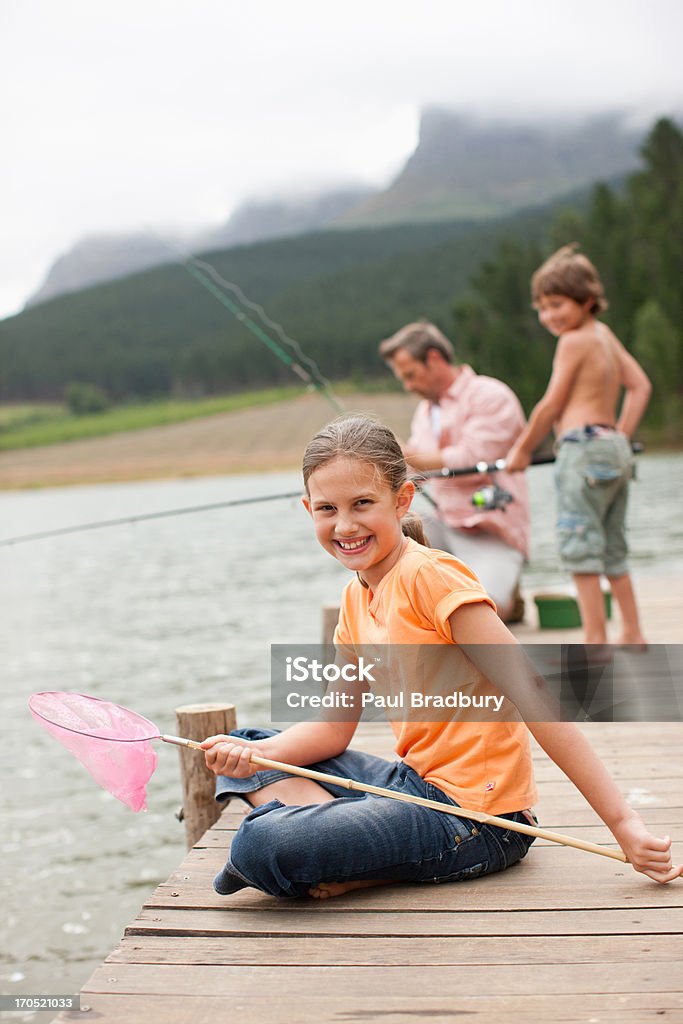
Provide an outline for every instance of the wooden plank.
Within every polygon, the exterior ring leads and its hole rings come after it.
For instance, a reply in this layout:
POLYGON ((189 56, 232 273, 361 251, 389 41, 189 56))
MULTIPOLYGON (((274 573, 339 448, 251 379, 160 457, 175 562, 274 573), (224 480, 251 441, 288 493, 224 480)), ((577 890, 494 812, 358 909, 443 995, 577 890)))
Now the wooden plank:
MULTIPOLYGON (((675 795, 680 802, 680 787, 681 773, 676 773, 669 777, 652 780, 645 780, 639 775, 629 780, 625 779, 620 780, 620 788, 628 800, 628 792, 630 788, 646 789, 652 798, 658 801, 675 795)), ((542 800, 551 799, 555 796, 564 795, 567 791, 577 792, 569 779, 563 778, 549 779, 543 786, 542 800)))
MULTIPOLYGON (((671 895, 663 897, 658 887, 641 886, 636 889, 622 886, 601 886, 582 891, 581 886, 568 884, 549 890, 547 881, 540 885, 508 889, 506 906, 500 905, 505 894, 494 886, 494 875, 484 880, 489 884, 475 889, 475 882, 454 886, 417 886, 398 885, 384 888, 354 891, 335 900, 365 910, 444 911, 551 910, 555 911, 633 908, 683 907, 683 885, 670 885, 671 895)), ((273 898, 257 892, 243 890, 229 897, 222 897, 205 887, 189 891, 182 896, 177 888, 164 884, 144 904, 149 908, 230 909, 249 903, 262 907, 273 902, 273 898)), ((315 899, 297 901, 298 907, 315 904, 315 899)))
POLYGON ((464 943, 461 936, 421 936, 419 943, 411 936, 384 935, 329 937, 321 944, 319 935, 298 935, 186 937, 182 943, 166 935, 126 937, 106 959, 107 964, 162 964, 318 966, 418 966, 483 964, 498 965, 512 964, 523 965, 589 963, 610 965, 637 962, 683 962, 683 936, 641 935, 592 936, 589 942, 582 936, 516 936, 514 943, 507 937, 471 937, 464 943))
MULTIPOLYGON (((623 755, 615 755, 601 758, 605 766, 616 781, 623 787, 623 783, 630 781, 642 781, 647 779, 649 784, 656 788, 655 783, 665 779, 680 779, 682 772, 681 766, 677 762, 680 756, 680 745, 678 749, 672 748, 668 750, 653 750, 645 756, 630 757, 626 761, 623 755)), ((569 782, 558 767, 552 762, 545 761, 534 765, 534 774, 538 784, 558 781, 569 782)))
POLYGON ((185 911, 174 909, 143 908, 138 916, 126 930, 126 936, 153 934, 185 936, 258 935, 375 936, 379 935, 412 936, 448 936, 577 935, 676 934, 683 931, 683 915, 679 908, 649 909, 645 911, 633 909, 566 911, 559 915, 554 910, 525 911, 466 912, 453 910, 428 912, 386 908, 380 913, 348 905, 343 909, 333 901, 302 905, 292 912, 291 904, 271 901, 268 906, 249 904, 230 909, 185 911))
MULTIPOLYGON (((393 909, 397 904, 406 909, 483 909, 487 910, 574 909, 633 906, 644 907, 683 907, 683 884, 660 886, 623 864, 552 844, 533 849, 524 860, 506 871, 457 885, 421 883, 397 885, 380 889, 358 890, 337 898, 337 904, 393 909), (551 891, 547 882, 551 876, 554 880, 551 891)), ((153 892, 146 902, 146 906, 187 908, 234 907, 249 899, 268 902, 274 899, 253 890, 243 890, 228 897, 220 896, 212 889, 212 879, 224 862, 224 851, 219 849, 203 849, 194 851, 172 875, 153 892)), ((309 900, 295 901, 299 906, 309 900)))
POLYGON ((326 967, 166 965, 106 964, 97 969, 82 990, 83 994, 105 993, 194 995, 198 992, 232 999, 239 993, 246 994, 255 1004, 264 999, 298 1000, 303 992, 317 989, 321 999, 346 1000, 351 993, 365 1001, 372 1000, 380 1008, 387 993, 411 1007, 419 998, 417 993, 428 988, 448 1002, 469 995, 523 995, 531 990, 540 995, 560 994, 680 992, 680 975, 666 962, 635 962, 626 971, 621 964, 548 964, 535 968, 531 987, 529 973, 516 966, 500 965, 493 971, 489 965, 469 965, 460 969, 452 966, 414 967, 393 966, 370 969, 354 966, 326 967))
MULTIPOLYGON (((530 853, 524 861, 503 872, 462 883, 447 884, 421 883, 397 884, 380 892, 376 889, 356 890, 336 898, 336 903, 345 906, 359 906, 370 900, 385 908, 397 902, 407 910, 430 908, 509 910, 543 909, 544 905, 564 908, 637 906, 642 907, 683 907, 683 886, 679 883, 663 887, 634 872, 630 866, 594 857, 595 865, 576 861, 584 855, 548 844, 530 853), (550 872, 558 879, 549 893, 547 881, 550 872)), ((204 851, 220 856, 205 863, 196 859, 175 872, 150 895, 145 904, 150 907, 200 908, 207 907, 231 908, 252 895, 261 901, 274 899, 253 890, 242 891, 229 896, 220 896, 213 891, 212 881, 223 862, 222 850, 204 851)), ((303 897, 296 906, 317 901, 303 897)))
MULTIPOLYGON (((544 825, 551 820, 564 826, 574 818, 596 824, 601 823, 601 819, 586 803, 578 792, 570 787, 563 793, 558 793, 551 796, 542 791, 539 799, 534 806, 539 822, 544 825)), ((639 814, 649 809, 665 811, 677 820, 681 819, 681 794, 675 790, 665 795, 658 790, 656 794, 651 787, 634 785, 625 789, 624 794, 627 803, 639 814)))
POLYGON ((239 1019, 240 1024, 334 1024, 375 1020, 385 1024, 406 1024, 410 1019, 438 1024, 453 1024, 454 1017, 465 1016, 475 1024, 488 1024, 497 1019, 510 1024, 548 1024, 572 1024, 597 1020, 602 1024, 659 1024, 663 1021, 681 1021, 683 1000, 670 992, 657 992, 621 994, 545 995, 529 994, 497 996, 461 996, 448 1000, 424 990, 424 983, 409 1002, 397 999, 388 990, 379 1003, 376 997, 371 1001, 350 991, 341 999, 332 999, 322 991, 304 990, 293 999, 263 998, 252 1000, 247 987, 241 994, 231 996, 228 1004, 223 996, 196 994, 188 996, 168 995, 144 995, 144 1007, 140 996, 93 994, 83 996, 82 1005, 87 1009, 60 1014, 54 1024, 71 1024, 74 1020, 87 1024, 140 1024, 141 1020, 162 1021, 166 1024, 214 1024, 218 1021, 239 1019))

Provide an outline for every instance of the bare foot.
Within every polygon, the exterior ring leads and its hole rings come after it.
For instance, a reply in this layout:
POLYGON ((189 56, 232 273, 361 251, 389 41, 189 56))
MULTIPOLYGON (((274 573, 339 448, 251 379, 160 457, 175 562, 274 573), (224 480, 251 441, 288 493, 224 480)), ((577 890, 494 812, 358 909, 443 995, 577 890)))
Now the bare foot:
POLYGON ((559 665, 577 671, 595 666, 607 665, 614 660, 614 645, 607 643, 595 643, 587 642, 583 644, 572 644, 569 658, 566 654, 559 658, 548 658, 548 665, 559 665))
POLYGON ((622 637, 621 641, 616 645, 617 649, 630 653, 646 653, 648 650, 648 643, 642 635, 634 638, 622 637))
POLYGON ((613 661, 614 653, 613 645, 606 643, 587 643, 584 648, 585 656, 584 654, 587 667, 608 664, 613 661))
POLYGON ((353 890, 375 886, 390 884, 390 880, 358 880, 360 881, 337 882, 322 882, 311 888, 308 893, 311 897, 322 900, 332 898, 353 890))

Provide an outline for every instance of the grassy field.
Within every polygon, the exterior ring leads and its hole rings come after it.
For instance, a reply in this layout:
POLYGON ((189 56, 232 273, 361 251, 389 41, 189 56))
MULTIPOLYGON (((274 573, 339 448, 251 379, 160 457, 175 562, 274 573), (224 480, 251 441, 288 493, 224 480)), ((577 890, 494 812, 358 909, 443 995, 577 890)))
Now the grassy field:
POLYGON ((53 403, 8 405, 0 408, 0 450, 5 451, 51 445, 183 422, 228 412, 280 402, 302 394, 303 387, 281 387, 237 394, 192 400, 169 399, 116 406, 101 413, 75 416, 63 405, 53 403))
MULTIPOLYGON (((287 388, 192 402, 171 401, 119 408, 97 416, 79 418, 67 416, 61 406, 6 406, 0 410, 0 469, 0 490, 12 489, 290 469, 299 466, 303 449, 314 432, 337 415, 333 406, 319 393, 287 388)), ((363 389, 335 385, 335 394, 347 411, 372 414, 406 438, 417 399, 397 389, 388 376, 380 389, 370 390, 370 380, 363 389)), ((642 432, 648 450, 663 447, 642 432)))
MULTIPOLYGON (((278 396, 273 392, 259 392, 257 396, 243 396, 230 409, 221 411, 212 403, 191 403, 192 418, 180 418, 134 429, 132 415, 114 424, 107 436, 93 436, 57 443, 56 433, 45 423, 46 436, 54 443, 8 450, 0 451, 0 490, 81 484, 281 470, 299 468, 304 447, 313 434, 336 415, 336 410, 319 392, 311 393, 299 389, 286 398, 287 388, 278 396)), ((335 393, 347 411, 373 414, 402 436, 407 436, 415 398, 396 389, 374 392, 335 387, 335 393)), ((167 418, 171 413, 164 402, 156 406, 157 416, 165 406, 167 418)), ((156 407, 150 405, 143 410, 151 416, 156 407)), ((18 425, 14 440, 22 435, 18 425)))
POLYGON ((51 403, 41 403, 25 404, 15 403, 2 406, 0 404, 0 436, 14 434, 35 426, 64 416, 67 411, 63 404, 51 403))

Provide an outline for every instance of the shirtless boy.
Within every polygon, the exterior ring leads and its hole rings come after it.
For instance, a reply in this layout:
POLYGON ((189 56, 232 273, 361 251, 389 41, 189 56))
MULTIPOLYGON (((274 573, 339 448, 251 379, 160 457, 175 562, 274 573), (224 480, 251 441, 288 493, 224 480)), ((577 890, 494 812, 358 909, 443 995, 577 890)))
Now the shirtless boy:
POLYGON ((609 328, 595 317, 607 308, 602 284, 595 266, 572 245, 561 248, 536 271, 531 280, 532 299, 541 323, 559 339, 547 390, 532 412, 528 424, 506 457, 506 470, 513 472, 526 469, 537 446, 553 427, 557 440, 558 537, 562 559, 573 575, 587 644, 607 643, 606 620, 600 577, 605 573, 621 612, 623 626, 622 643, 645 649, 634 592, 626 562, 625 517, 628 487, 632 474, 631 438, 647 406, 651 389, 649 378, 609 328), (625 397, 617 413, 622 387, 625 397))

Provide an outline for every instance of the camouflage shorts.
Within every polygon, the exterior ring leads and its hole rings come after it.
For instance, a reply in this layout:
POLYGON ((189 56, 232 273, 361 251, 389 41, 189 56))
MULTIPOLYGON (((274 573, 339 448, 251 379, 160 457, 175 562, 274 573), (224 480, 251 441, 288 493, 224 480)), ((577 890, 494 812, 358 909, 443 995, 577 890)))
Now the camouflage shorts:
POLYGON ((560 552, 564 565, 575 573, 604 573, 610 576, 620 576, 627 572, 625 522, 629 481, 633 474, 633 457, 629 440, 623 435, 615 431, 595 436, 569 434, 573 439, 561 441, 555 466, 555 478, 558 500, 557 530, 560 552))

